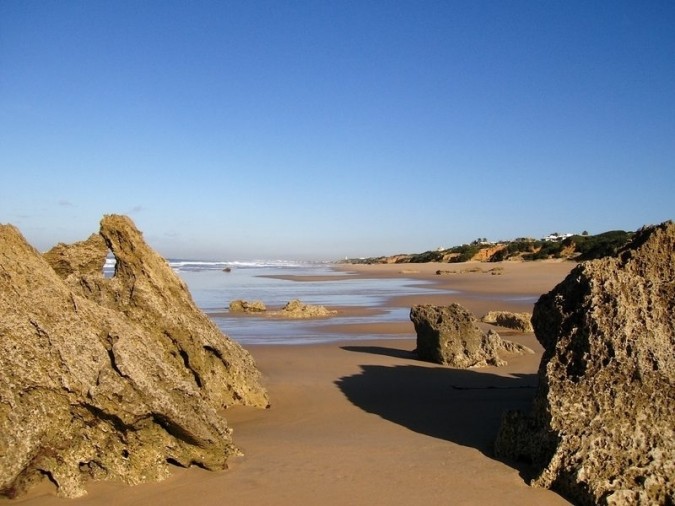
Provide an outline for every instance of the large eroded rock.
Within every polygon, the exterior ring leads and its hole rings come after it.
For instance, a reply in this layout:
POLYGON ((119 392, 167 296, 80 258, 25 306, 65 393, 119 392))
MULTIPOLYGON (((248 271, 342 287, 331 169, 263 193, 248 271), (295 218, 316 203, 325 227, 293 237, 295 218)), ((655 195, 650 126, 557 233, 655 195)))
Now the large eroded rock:
POLYGON ((425 305, 416 305, 411 308, 410 318, 414 325, 417 336, 417 353, 420 359, 459 368, 494 366, 501 366, 507 363, 498 356, 498 351, 506 351, 514 353, 532 352, 527 348, 518 344, 503 340, 496 332, 492 331, 485 333, 481 330, 474 315, 457 303, 453 303, 447 306, 425 305))
POLYGON ((267 407, 268 399, 251 355, 227 337, 196 307, 184 283, 146 242, 130 220, 122 216, 107 216, 102 219, 100 234, 70 246, 60 245, 43 256, 29 245, 13 225, 0 225, 0 476, 0 494, 16 497, 32 483, 47 476, 57 485, 60 496, 75 497, 85 493, 83 485, 86 479, 118 480, 130 484, 166 478, 170 463, 224 469, 228 457, 238 452, 231 439, 231 431, 218 410, 236 404, 267 407), (108 249, 117 257, 116 273, 111 279, 104 279, 102 269, 108 249))
POLYGON ((659 226, 642 229, 618 256, 579 264, 555 289, 540 298, 535 307, 532 320, 537 338, 545 348, 539 371, 540 383, 531 416, 513 412, 505 415, 496 444, 496 451, 500 456, 525 460, 533 464, 535 472, 533 484, 558 490, 580 504, 674 504, 675 498, 675 224, 668 222, 659 226))

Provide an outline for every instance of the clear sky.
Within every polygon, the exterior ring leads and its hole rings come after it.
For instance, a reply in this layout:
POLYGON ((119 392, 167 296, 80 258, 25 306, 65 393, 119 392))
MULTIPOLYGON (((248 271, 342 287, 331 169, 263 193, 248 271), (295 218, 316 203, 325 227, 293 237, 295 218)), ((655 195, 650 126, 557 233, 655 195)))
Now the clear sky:
POLYGON ((129 214, 150 244, 166 257, 213 259, 332 259, 424 251, 486 237, 492 240, 570 232, 629 230, 675 217, 675 4, 672 0, 348 1, 0 0, 0 223, 14 223, 37 249, 84 239, 97 230, 103 213, 129 214))

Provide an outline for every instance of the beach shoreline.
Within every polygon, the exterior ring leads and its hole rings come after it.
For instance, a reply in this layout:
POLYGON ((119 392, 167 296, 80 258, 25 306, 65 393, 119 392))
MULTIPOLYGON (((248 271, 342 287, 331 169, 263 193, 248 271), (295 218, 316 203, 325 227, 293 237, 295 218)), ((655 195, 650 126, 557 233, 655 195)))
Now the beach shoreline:
MULTIPOLYGON (((89 494, 76 502, 89 505, 188 504, 296 505, 301 504, 479 504, 560 505, 569 503, 553 492, 528 486, 517 468, 493 458, 492 445, 503 410, 528 408, 532 400, 542 348, 533 335, 498 329, 504 337, 533 348, 535 354, 507 356, 508 366, 460 370, 419 361, 412 352, 416 340, 410 322, 343 325, 327 320, 317 331, 368 334, 372 339, 296 345, 248 345, 269 390, 272 407, 266 410, 236 407, 223 412, 244 455, 230 461, 229 469, 221 472, 177 468, 167 481, 128 487, 114 483, 98 482, 88 485, 89 494), (377 336, 397 334, 398 339, 382 339, 377 336)), ((400 308, 414 304, 459 302, 479 317, 489 310, 532 311, 533 297, 552 289, 576 265, 570 262, 506 262, 500 265, 490 264, 338 265, 334 268, 348 276, 378 277, 387 276, 405 277, 435 289, 428 294, 394 296, 385 305, 400 308), (499 275, 475 271, 437 276, 436 270, 503 267, 499 275)), ((25 497, 11 502, 39 505, 65 504, 54 495, 54 487, 46 480, 25 497)), ((299 282, 312 282, 311 276, 293 278, 299 282)))
MULTIPOLYGON (((389 307, 410 307, 416 304, 433 304, 440 305, 456 302, 464 306, 479 318, 492 309, 517 312, 531 312, 534 304, 540 295, 549 291, 567 275, 578 263, 562 260, 546 260, 533 262, 522 262, 512 261, 492 263, 472 262, 453 264, 432 262, 416 264, 336 264, 333 268, 337 271, 353 278, 372 279, 398 277, 420 282, 417 286, 430 289, 428 293, 411 295, 403 294, 389 298, 383 305, 389 307)), ((283 276, 284 279, 310 282, 315 279, 311 276, 283 276)))

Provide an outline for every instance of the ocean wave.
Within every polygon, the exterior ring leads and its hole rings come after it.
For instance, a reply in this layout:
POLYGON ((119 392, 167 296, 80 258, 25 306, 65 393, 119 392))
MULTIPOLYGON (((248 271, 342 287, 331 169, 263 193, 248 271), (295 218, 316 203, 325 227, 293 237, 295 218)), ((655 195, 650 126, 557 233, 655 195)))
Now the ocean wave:
POLYGON ((237 260, 225 262, 228 266, 243 268, 265 268, 269 267, 288 268, 298 268, 324 265, 328 262, 309 261, 287 260, 260 260, 242 261, 237 260))
POLYGON ((325 265, 325 262, 296 261, 292 260, 255 260, 247 261, 231 260, 223 261, 205 261, 168 259, 169 265, 176 271, 222 270, 227 268, 234 269, 282 268, 301 268, 325 265))
MULTIPOLYGON (((327 265, 331 262, 310 261, 284 260, 231 260, 211 261, 184 259, 166 259, 172 269, 177 272, 186 271, 200 271, 211 270, 238 269, 275 268, 304 268, 327 265)), ((107 257, 103 268, 104 274, 110 275, 114 272, 116 261, 115 257, 107 257)))
POLYGON ((169 263, 174 270, 181 271, 221 270, 228 268, 233 269, 279 268, 296 268, 312 266, 318 264, 309 262, 282 260, 263 260, 241 261, 237 260, 231 261, 205 261, 183 260, 171 260, 170 258, 169 263))
POLYGON ((108 278, 113 276, 112 275, 114 274, 116 263, 116 259, 113 257, 107 257, 104 264, 103 268, 103 272, 104 276, 108 278))
POLYGON ((190 271, 213 270, 221 270, 229 266, 227 262, 219 261, 207 261, 185 260, 176 260, 168 259, 169 266, 176 271, 190 271))

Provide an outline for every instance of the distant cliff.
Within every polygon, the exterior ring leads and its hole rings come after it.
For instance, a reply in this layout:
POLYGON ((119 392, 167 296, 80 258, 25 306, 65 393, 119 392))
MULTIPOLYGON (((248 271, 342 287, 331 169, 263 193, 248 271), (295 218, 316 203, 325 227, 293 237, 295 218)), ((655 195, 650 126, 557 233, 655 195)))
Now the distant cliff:
POLYGON ((425 263, 429 262, 454 263, 470 261, 493 262, 508 260, 521 260, 526 261, 547 259, 592 260, 614 255, 617 251, 631 240, 634 233, 619 230, 593 235, 573 235, 559 240, 522 238, 494 243, 478 240, 471 243, 444 249, 440 249, 419 253, 363 258, 346 259, 340 263, 363 264, 425 263))

